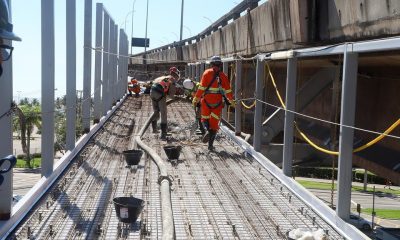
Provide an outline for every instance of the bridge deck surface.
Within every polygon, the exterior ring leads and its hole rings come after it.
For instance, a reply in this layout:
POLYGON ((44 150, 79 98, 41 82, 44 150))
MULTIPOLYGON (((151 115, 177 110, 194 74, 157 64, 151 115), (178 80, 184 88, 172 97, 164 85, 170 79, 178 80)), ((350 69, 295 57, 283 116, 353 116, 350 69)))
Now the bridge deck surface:
MULTIPOLYGON (((168 107, 169 132, 173 134, 166 141, 162 141, 148 129, 142 140, 156 151, 167 163, 169 173, 173 180, 171 193, 176 239, 286 239, 286 232, 296 228, 314 230, 321 227, 329 235, 329 239, 344 239, 340 235, 310 208, 296 197, 255 161, 245 156, 242 151, 221 133, 216 137, 216 152, 208 152, 206 144, 201 143, 200 136, 190 135, 190 127, 194 117, 194 113, 189 102, 176 102, 168 107), (175 162, 168 161, 162 147, 168 144, 177 144, 183 146, 179 161, 175 162)), ((129 97, 83 150, 52 188, 17 229, 11 238, 54 239, 160 239, 162 235, 161 207, 158 180, 158 169, 154 162, 145 154, 137 167, 127 168, 122 151, 133 148, 135 136, 152 113, 151 102, 147 95, 139 98, 129 97), (146 205, 135 224, 123 224, 118 221, 112 199, 121 196, 133 196, 144 200, 146 205)))

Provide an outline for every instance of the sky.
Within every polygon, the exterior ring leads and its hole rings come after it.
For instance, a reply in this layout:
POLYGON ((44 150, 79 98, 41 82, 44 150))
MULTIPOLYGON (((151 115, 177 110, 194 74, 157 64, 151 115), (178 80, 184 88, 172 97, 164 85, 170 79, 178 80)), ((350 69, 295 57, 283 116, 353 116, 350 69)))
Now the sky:
MULTIPOLYGON (((41 94, 41 0, 11 0, 12 16, 15 33, 22 38, 22 42, 13 42, 14 49, 13 56, 13 93, 15 101, 24 97, 33 98, 40 98, 41 94)), ((149 11, 147 36, 150 40, 150 46, 148 50, 179 40, 180 30, 181 8, 182 0, 149 0, 149 11)), ((184 4, 183 29, 183 39, 196 35, 202 31, 219 18, 236 6, 241 0, 185 0, 184 4)), ((120 28, 124 28, 128 36, 145 38, 146 8, 147 0, 93 0, 93 27, 92 46, 94 46, 95 34, 95 23, 96 3, 101 1, 120 28), (133 11, 133 27, 132 24, 132 9, 133 11)), ((55 96, 62 96, 66 94, 66 5, 66 0, 54 0, 55 4, 55 80, 55 96)), ((84 0, 76 0, 77 54, 77 90, 83 90, 83 38, 84 0)), ((133 47, 133 53, 143 52, 145 48, 133 47)), ((92 54, 92 64, 94 64, 94 54, 92 54)), ((94 70, 92 70, 92 88, 93 86, 93 76, 94 70)))

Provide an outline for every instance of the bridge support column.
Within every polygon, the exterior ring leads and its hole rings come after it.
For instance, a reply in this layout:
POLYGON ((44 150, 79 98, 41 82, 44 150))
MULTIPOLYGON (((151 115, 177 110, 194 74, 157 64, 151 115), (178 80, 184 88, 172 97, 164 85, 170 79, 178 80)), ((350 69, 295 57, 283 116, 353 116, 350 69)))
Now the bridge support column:
POLYGON ((83 92, 82 113, 82 124, 84 133, 90 132, 90 117, 91 95, 91 75, 92 53, 92 49, 89 48, 92 47, 92 0, 85 0, 85 4, 84 9, 85 7, 84 24, 84 65, 83 69, 84 73, 83 72, 84 77, 83 82, 83 92))
POLYGON ((66 102, 67 106, 66 113, 66 149, 71 150, 75 147, 75 143, 76 115, 76 52, 76 0, 68 0, 66 6, 66 56, 66 81, 67 81, 66 85, 67 93, 66 102))
MULTIPOLYGON (((261 147, 262 124, 262 122, 263 102, 257 101, 256 101, 254 117, 254 121, 253 146, 255 151, 260 151, 261 147)), ((264 77, 265 65, 265 64, 262 60, 258 59, 257 61, 256 74, 256 99, 261 100, 263 100, 264 77)))
POLYGON ((287 71, 286 94, 286 100, 285 102, 287 111, 285 111, 284 134, 284 139, 283 160, 282 171, 286 176, 291 177, 292 175, 293 148, 294 123, 294 113, 288 111, 295 111, 296 88, 297 76, 297 58, 290 58, 287 62, 287 71))
MULTIPOLYGON (((229 62, 223 62, 223 72, 229 77, 228 73, 229 69, 229 62)), ((225 106, 222 111, 222 118, 227 119, 227 106, 225 106)))
POLYGON ((42 160, 41 164, 42 170, 42 176, 50 176, 53 171, 54 159, 54 114, 55 106, 54 102, 55 80, 55 39, 54 16, 54 0, 41 0, 42 32, 42 88, 41 93, 42 131, 41 146, 42 160))
MULTIPOLYGON (((0 79, 1 86, 0 89, 0 114, 6 113, 10 110, 13 98, 12 94, 13 90, 12 57, 11 59, 2 63, 4 71, 0 79)), ((11 215, 13 188, 13 179, 12 170, 7 173, 1 175, 5 178, 1 186, 0 184, 0 220, 5 220, 9 219, 11 215)), ((14 153, 13 152, 12 139, 12 114, 8 115, 6 114, 0 118, 0 143, 0 159, 14 153)), ((12 46, 12 41, 4 40, 4 44, 12 46)), ((11 12, 11 1, 8 1, 9 6, 11 12)))
POLYGON ((343 77, 342 89, 340 131, 339 143, 338 186, 337 206, 336 211, 338 216, 343 219, 349 219, 350 210, 352 173, 352 165, 353 145, 354 129, 352 128, 344 127, 344 125, 349 126, 354 126, 355 118, 356 96, 358 61, 358 54, 348 51, 347 44, 344 54, 343 77))
POLYGON ((94 90, 94 123, 98 123, 101 117, 102 109, 101 98, 101 94, 100 94, 102 83, 101 79, 102 63, 102 53, 99 49, 102 47, 103 19, 103 4, 101 3, 96 3, 96 37, 95 42, 96 40, 95 47, 96 48, 95 55, 95 74, 94 85, 95 83, 94 90))
POLYGON ((109 46, 110 24, 110 17, 106 14, 108 13, 104 13, 104 20, 103 27, 104 31, 103 36, 103 67, 102 88, 102 116, 106 115, 107 111, 109 107, 108 105, 109 101, 108 89, 109 87, 109 55, 108 53, 110 49, 109 46))
POLYGON ((205 62, 201 62, 203 63, 200 63, 200 68, 199 81, 200 81, 205 70, 205 62))
MULTIPOLYGON (((236 63, 236 69, 235 88, 235 98, 237 99, 241 99, 242 97, 242 60, 237 60, 236 63)), ((242 106, 240 102, 238 101, 235 108, 235 135, 239 137, 242 130, 241 129, 241 122, 242 106)))
POLYGON ((195 72, 195 78, 197 82, 200 82, 201 78, 200 73, 200 64, 198 61, 195 66, 196 71, 195 72))

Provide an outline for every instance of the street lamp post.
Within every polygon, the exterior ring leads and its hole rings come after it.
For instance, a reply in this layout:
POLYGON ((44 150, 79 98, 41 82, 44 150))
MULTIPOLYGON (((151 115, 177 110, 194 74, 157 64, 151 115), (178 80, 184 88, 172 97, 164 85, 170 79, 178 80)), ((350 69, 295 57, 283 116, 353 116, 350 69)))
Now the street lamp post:
MULTIPOLYGON (((124 29, 126 33, 126 28, 127 18, 131 13, 133 16, 133 12, 135 11, 129 11, 126 16, 125 18, 124 25, 124 29)), ((120 25, 122 25, 121 23, 120 25)))
POLYGON ((184 25, 183 28, 184 26, 186 30, 187 29, 189 31, 190 37, 192 36, 192 32, 191 32, 190 28, 184 25))
POLYGON ((213 23, 211 19, 205 16, 202 17, 206 19, 210 22, 210 25, 213 23))
POLYGON ((182 0, 181 9, 181 18, 180 33, 180 41, 182 41, 183 24, 183 20, 184 4, 184 0, 182 0))
POLYGON ((136 0, 133 1, 132 10, 132 21, 131 28, 131 32, 130 41, 131 39, 130 53, 132 56, 132 46, 133 30, 133 18, 134 14, 133 16, 134 11, 134 7, 136 2, 136 0))
POLYGON ((178 35, 174 32, 170 32, 177 38, 175 39, 178 39, 178 35))
POLYGON ((147 52, 146 54, 147 46, 147 34, 148 18, 148 14, 149 0, 147 0, 146 16, 146 20, 145 33, 145 40, 144 55, 144 62, 146 71, 147 73, 147 62, 146 58, 147 58, 146 56, 147 52))

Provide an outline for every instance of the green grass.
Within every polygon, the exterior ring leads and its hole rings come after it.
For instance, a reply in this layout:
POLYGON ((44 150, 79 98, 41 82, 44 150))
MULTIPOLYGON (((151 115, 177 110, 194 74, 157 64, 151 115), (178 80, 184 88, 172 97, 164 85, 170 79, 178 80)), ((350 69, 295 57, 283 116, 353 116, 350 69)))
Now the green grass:
MULTIPOLYGON (((327 190, 331 190, 331 184, 329 183, 325 183, 313 181, 301 180, 295 180, 298 182, 304 187, 308 189, 314 189, 327 190)), ((334 188, 336 189, 336 184, 334 184, 334 188)))
MULTIPOLYGON (((33 168, 37 168, 41 166, 41 158, 35 158, 31 160, 31 167, 33 168)), ((22 159, 17 159, 17 162, 15 168, 27 168, 26 161, 22 159)))
MULTIPOLYGON (((331 183, 320 182, 303 180, 297 180, 301 185, 308 189, 314 189, 327 190, 331 190, 331 183)), ((396 195, 400 195, 400 191, 398 190, 393 190, 381 188, 376 188, 375 191, 378 192, 387 193, 396 195)), ((352 191, 357 191, 361 192, 363 191, 363 187, 361 186, 352 186, 352 191)), ((371 193, 373 192, 373 188, 369 187, 367 187, 367 192, 371 193)), ((334 185, 334 188, 336 191, 337 187, 336 182, 334 185)))
MULTIPOLYGON (((375 209, 376 215, 376 216, 380 218, 391 219, 400 219, 400 210, 396 209, 375 209)), ((367 214, 372 215, 372 208, 364 208, 366 209, 362 209, 361 212, 367 214)))

